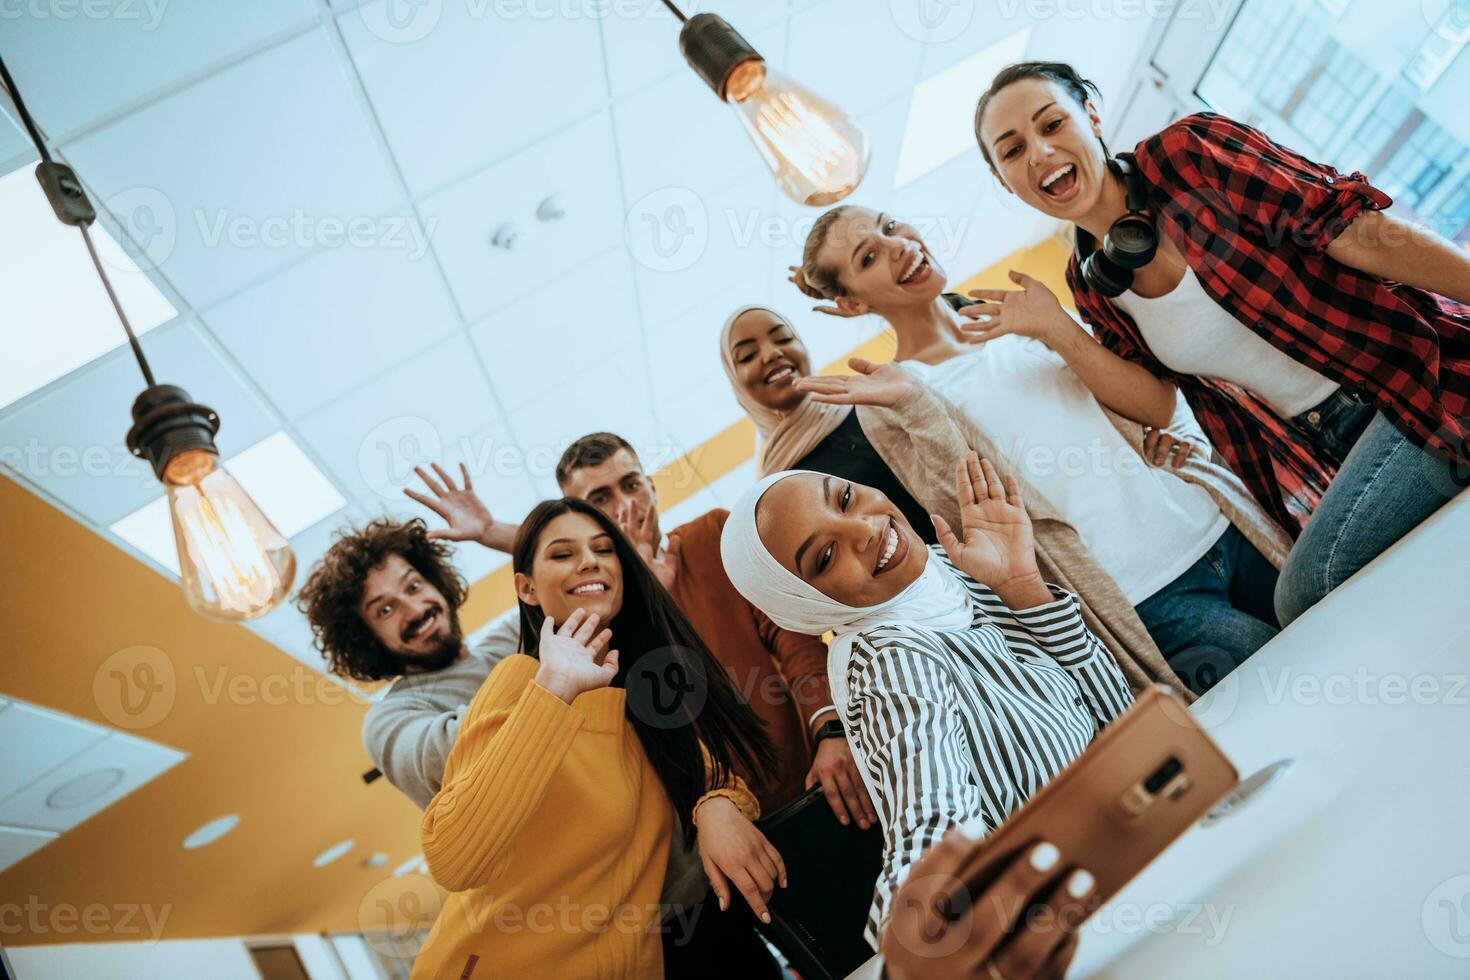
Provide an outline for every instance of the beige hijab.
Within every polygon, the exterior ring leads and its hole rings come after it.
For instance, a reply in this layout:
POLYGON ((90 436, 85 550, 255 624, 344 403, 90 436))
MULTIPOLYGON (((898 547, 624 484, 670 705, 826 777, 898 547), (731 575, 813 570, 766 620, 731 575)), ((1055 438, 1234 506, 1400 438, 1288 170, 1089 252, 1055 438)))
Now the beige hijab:
POLYGON ((745 313, 758 310, 766 313, 783 323, 796 335, 795 329, 784 316, 766 307, 752 305, 737 309, 725 322, 720 335, 721 360, 739 404, 756 426, 759 437, 757 456, 759 476, 763 476, 792 468, 840 425, 852 410, 852 406, 825 404, 806 397, 794 410, 783 412, 762 405, 751 396, 738 377, 730 342, 734 323, 745 313))

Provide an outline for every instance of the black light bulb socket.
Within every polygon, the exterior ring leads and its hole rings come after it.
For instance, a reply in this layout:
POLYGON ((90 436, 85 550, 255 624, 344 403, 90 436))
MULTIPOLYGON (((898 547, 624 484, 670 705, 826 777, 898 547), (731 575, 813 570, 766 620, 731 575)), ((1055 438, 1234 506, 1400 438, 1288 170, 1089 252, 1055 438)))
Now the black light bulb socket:
POLYGON ((219 416, 209 407, 194 402, 182 387, 167 384, 150 386, 139 395, 132 406, 133 425, 126 437, 126 445, 132 454, 149 462, 158 478, 162 481, 169 463, 180 453, 202 450, 217 456, 219 452, 213 439, 220 426, 219 416))
POLYGON ((92 224, 96 218, 96 212, 75 172, 67 165, 53 161, 46 161, 38 164, 35 174, 58 220, 68 225, 82 227, 92 224))
POLYGON ((735 67, 748 61, 764 61, 763 57, 724 18, 712 13, 701 13, 688 18, 681 28, 679 40, 681 52, 690 66, 722 100, 726 99, 726 84, 735 67))

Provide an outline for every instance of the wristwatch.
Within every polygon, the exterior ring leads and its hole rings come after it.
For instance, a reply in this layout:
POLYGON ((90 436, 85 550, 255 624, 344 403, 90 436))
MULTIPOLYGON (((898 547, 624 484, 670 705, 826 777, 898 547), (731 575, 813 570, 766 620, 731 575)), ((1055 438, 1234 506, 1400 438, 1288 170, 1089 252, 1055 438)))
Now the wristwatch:
POLYGON ((833 718, 823 723, 815 732, 813 738, 814 745, 828 738, 845 738, 845 730, 840 720, 833 718))

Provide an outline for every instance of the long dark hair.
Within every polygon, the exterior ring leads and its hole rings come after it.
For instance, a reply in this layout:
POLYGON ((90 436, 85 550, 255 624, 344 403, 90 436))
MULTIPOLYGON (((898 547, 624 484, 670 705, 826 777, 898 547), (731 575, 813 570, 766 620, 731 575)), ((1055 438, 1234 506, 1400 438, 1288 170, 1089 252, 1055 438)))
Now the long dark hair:
MULTIPOLYGON (((718 662, 615 523, 590 504, 574 497, 544 501, 534 508, 521 525, 512 547, 514 571, 530 576, 541 533, 552 520, 569 512, 585 515, 610 537, 622 572, 623 594, 621 609, 609 627, 614 635, 610 647, 619 650, 619 668, 612 685, 627 690, 627 715, 652 766, 681 819, 687 838, 693 839, 692 809, 709 785, 723 784, 738 765, 760 782, 776 767, 777 756, 762 721, 750 710, 718 662), (705 749, 709 757, 711 776, 706 775, 705 749), (671 689, 673 700, 669 702, 664 685, 671 689)), ((519 603, 522 651, 536 657, 545 613, 540 607, 519 603)))

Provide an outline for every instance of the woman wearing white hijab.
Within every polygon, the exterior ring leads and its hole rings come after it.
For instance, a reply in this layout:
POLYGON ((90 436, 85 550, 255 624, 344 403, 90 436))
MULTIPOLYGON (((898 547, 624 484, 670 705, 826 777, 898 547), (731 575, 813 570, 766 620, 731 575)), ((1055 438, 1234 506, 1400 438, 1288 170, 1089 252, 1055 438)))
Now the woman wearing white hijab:
POLYGON ((1044 583, 1035 558, 1031 524, 1013 477, 1003 483, 991 464, 971 452, 956 468, 962 538, 940 516, 933 519, 940 545, 926 547, 897 507, 878 490, 811 471, 785 471, 763 478, 733 508, 720 541, 723 561, 737 591, 784 629, 817 634, 832 630, 827 675, 858 766, 878 810, 885 837, 884 869, 877 884, 866 937, 875 949, 897 888, 913 863, 953 825, 994 828, 1082 751, 1095 735, 1133 699, 1119 666, 1085 626, 1074 595, 1044 583))

